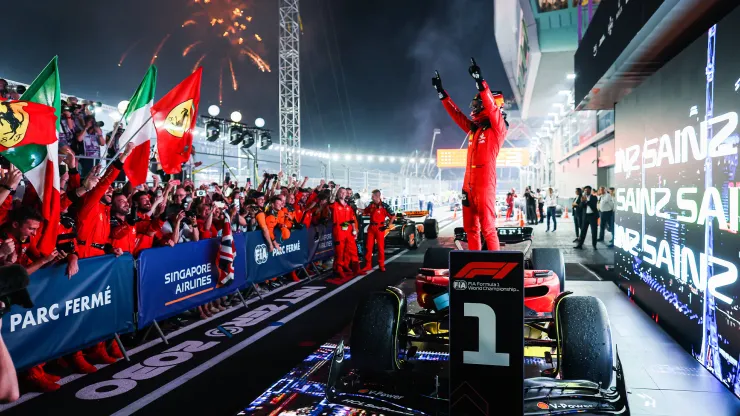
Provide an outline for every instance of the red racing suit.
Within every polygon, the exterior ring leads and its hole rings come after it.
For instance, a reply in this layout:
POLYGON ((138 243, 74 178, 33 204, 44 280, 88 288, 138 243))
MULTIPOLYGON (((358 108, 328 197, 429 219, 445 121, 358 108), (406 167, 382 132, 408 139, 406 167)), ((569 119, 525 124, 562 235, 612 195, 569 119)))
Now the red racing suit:
POLYGON ((500 245, 495 225, 496 193, 496 159, 506 136, 506 127, 504 119, 499 107, 495 105, 493 95, 487 83, 483 81, 484 90, 479 92, 484 108, 478 116, 479 120, 472 121, 462 112, 448 96, 442 100, 444 107, 455 123, 464 131, 468 133, 468 147, 466 168, 463 186, 463 193, 467 195, 467 202, 463 200, 463 226, 467 234, 469 250, 480 250, 482 246, 480 237, 482 228, 488 250, 500 250, 500 245))
POLYGON ((100 201, 108 189, 118 176, 122 168, 122 164, 119 160, 115 160, 111 165, 95 187, 90 191, 84 195, 77 217, 78 231, 78 254, 80 259, 91 257, 104 255, 105 251, 102 247, 109 243, 110 229, 110 205, 100 201))
POLYGON ((364 215, 370 215, 370 222, 367 230, 366 239, 366 252, 365 257, 366 263, 366 267, 370 267, 372 263, 373 246, 377 242, 378 250, 378 263, 380 268, 384 270, 385 264, 385 255, 384 248, 385 230, 380 229, 385 226, 386 218, 394 217, 394 212, 390 206, 383 201, 379 204, 372 203, 364 209, 364 215))
POLYGON ((349 271, 351 262, 357 264, 359 261, 355 237, 352 233, 357 230, 356 225, 356 219, 352 207, 347 204, 343 204, 337 201, 329 205, 333 223, 333 233, 335 256, 334 269, 341 272, 349 271))

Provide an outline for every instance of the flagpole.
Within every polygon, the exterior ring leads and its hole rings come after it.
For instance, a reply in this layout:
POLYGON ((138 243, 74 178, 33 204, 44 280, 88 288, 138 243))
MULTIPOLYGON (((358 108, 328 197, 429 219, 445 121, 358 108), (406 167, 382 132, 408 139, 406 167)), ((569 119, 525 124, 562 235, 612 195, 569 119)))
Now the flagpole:
MULTIPOLYGON (((111 138, 109 142, 105 146, 104 150, 102 154, 105 158, 111 145, 114 142, 117 131, 121 128, 125 118, 125 113, 120 115, 118 122, 114 122, 113 129, 111 132, 111 138)), ((104 164, 105 159, 104 157, 101 161, 100 165, 104 164)), ((106 168, 107 170, 107 165, 106 168)))
POLYGON ((102 171, 101 174, 105 172, 121 153, 125 148, 130 141, 152 120, 153 116, 149 115, 151 116, 143 123, 139 127, 129 138, 124 144, 120 146, 116 153, 113 157, 108 163, 102 171))

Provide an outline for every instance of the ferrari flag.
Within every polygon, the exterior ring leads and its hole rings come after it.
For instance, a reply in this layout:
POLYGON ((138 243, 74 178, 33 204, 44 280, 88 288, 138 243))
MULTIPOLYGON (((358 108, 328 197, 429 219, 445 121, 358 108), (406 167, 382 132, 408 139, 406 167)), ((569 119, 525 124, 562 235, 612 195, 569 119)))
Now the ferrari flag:
POLYGON ((151 112, 157 136, 157 148, 163 171, 167 174, 174 174, 181 172, 181 165, 189 160, 192 146, 192 130, 195 126, 200 95, 200 90, 202 74, 202 67, 199 67, 196 71, 165 95, 151 108, 151 112))
POLYGON ((20 147, 33 144, 40 145, 47 145, 57 141, 56 130, 56 117, 54 107, 27 101, 5 101, 0 103, 0 152, 4 152, 11 148, 15 148, 18 152, 20 147))
POLYGON ((157 70, 155 66, 151 65, 140 85, 132 97, 123 118, 126 123, 126 129, 120 139, 121 146, 129 142, 133 143, 135 147, 124 163, 124 171, 131 185, 135 187, 146 182, 149 164, 150 139, 155 134, 150 112, 152 107, 156 84, 157 70))
POLYGON ((0 133, 6 141, 3 145, 8 150, 2 153, 11 163, 23 172, 37 194, 44 219, 44 227, 37 248, 44 255, 50 254, 56 246, 58 223, 60 216, 60 182, 58 160, 58 144, 57 133, 60 129, 59 118, 61 111, 60 84, 57 57, 54 57, 23 94, 20 102, 3 103, 0 107, 4 112, 0 124, 0 133), (34 118, 36 107, 43 115, 34 118))

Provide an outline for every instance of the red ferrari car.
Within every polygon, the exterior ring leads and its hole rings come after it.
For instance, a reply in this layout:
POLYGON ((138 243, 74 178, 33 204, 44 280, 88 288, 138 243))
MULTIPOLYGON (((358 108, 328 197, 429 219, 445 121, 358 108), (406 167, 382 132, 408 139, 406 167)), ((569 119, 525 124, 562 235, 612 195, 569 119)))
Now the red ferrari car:
MULTIPOLYGON (((552 248, 543 248, 531 249, 531 256, 526 256, 530 252, 532 237, 532 227, 500 227, 498 233, 502 246, 526 242, 528 244, 524 251, 525 255, 525 310, 527 316, 539 316, 552 313, 555 300, 559 294, 564 291, 565 275, 564 260, 560 250, 552 248)), ((423 264, 416 278, 416 284, 417 302, 422 308, 430 310, 441 309, 436 303, 444 302, 439 296, 448 292, 449 283, 448 254, 454 248, 439 247, 427 249, 423 264)), ((462 228, 455 228, 455 243, 458 249, 464 249, 461 243, 467 243, 467 236, 462 228)))

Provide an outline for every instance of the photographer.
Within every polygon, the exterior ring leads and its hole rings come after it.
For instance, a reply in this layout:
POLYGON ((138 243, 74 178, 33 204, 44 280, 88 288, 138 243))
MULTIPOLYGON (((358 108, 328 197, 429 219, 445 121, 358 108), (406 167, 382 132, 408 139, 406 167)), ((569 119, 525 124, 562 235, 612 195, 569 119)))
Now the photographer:
POLYGON ((13 202, 13 197, 22 179, 22 172, 13 165, 8 163, 7 171, 4 169, 0 169, 0 224, 4 222, 9 212, 11 211, 13 202))
POLYGON ((83 173, 89 172, 101 156, 101 146, 105 146, 105 139, 102 133, 101 127, 103 126, 103 122, 96 122, 94 116, 85 116, 84 121, 84 128, 76 134, 76 141, 77 145, 74 150, 77 155, 86 157, 79 162, 82 169, 83 173))
POLYGON ((6 79, 0 79, 0 101, 15 100, 19 100, 21 95, 25 92, 26 88, 22 86, 10 86, 6 79))
POLYGON ((172 204, 166 209, 167 220, 162 227, 163 241, 171 241, 173 245, 188 242, 194 242, 199 241, 199 231, 197 226, 194 226, 197 220, 194 211, 187 211, 181 206, 172 204))

